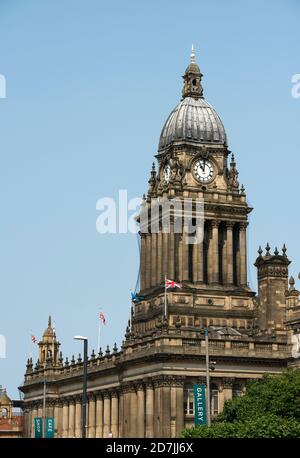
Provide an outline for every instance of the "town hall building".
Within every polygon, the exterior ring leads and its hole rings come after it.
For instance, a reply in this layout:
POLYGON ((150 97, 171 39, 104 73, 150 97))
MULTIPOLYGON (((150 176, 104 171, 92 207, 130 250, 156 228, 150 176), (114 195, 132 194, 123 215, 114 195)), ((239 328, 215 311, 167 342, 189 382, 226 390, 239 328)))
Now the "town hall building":
MULTIPOLYGON (((247 380, 260 378, 264 373, 278 374, 287 369, 288 365, 296 366, 299 355, 300 303, 294 280, 288 276, 289 260, 285 246, 259 248, 255 263, 258 281, 258 293, 250 289, 247 278, 247 237, 248 217, 252 209, 248 204, 244 187, 239 183, 236 159, 228 148, 226 132, 218 113, 205 99, 202 84, 202 75, 192 50, 190 61, 183 77, 182 99, 168 117, 161 132, 156 160, 153 164, 142 208, 149 216, 147 226, 141 223, 140 286, 121 348, 114 348, 88 356, 88 394, 87 437, 161 437, 166 438, 179 437, 184 428, 194 425, 194 408, 193 385, 199 383, 206 384, 205 359, 205 329, 209 334, 209 356, 216 363, 210 375, 210 401, 212 417, 222 411, 225 401, 243 394, 247 380), (179 200, 202 201, 204 217, 201 242, 187 244, 185 228, 175 231, 176 211, 170 206, 169 212, 170 222, 168 231, 163 230, 162 211, 158 211, 156 232, 151 227, 152 201, 179 200), (166 302, 164 282, 166 277, 177 282, 183 287, 168 289, 166 302)), ((64 357, 50 318, 39 345, 39 359, 33 363, 31 357, 27 363, 24 383, 21 388, 24 394, 24 437, 34 437, 34 417, 42 417, 44 380, 46 380, 46 416, 54 417, 55 437, 81 437, 83 360, 64 357)), ((197 208, 193 203, 189 214, 194 221, 197 217, 197 208)))

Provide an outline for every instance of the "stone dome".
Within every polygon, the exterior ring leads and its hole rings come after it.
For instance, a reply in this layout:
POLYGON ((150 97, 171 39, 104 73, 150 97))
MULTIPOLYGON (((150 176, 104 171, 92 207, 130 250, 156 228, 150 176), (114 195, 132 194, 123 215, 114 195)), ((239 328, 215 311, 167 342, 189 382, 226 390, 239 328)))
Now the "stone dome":
POLYGON ((159 144, 159 151, 175 142, 190 141, 188 142, 220 144, 227 147, 227 138, 224 126, 219 116, 212 106, 203 98, 185 97, 174 109, 169 116, 161 132, 159 144))
POLYGON ((176 106, 167 119, 161 132, 158 150, 160 151, 167 147, 171 144, 185 142, 208 144, 218 144, 227 147, 227 139, 225 129, 219 116, 213 107, 207 102, 203 96, 203 88, 201 82, 203 76, 198 66, 195 62, 195 58, 194 49, 192 48, 190 64, 187 68, 183 77, 184 83, 181 102, 176 106))

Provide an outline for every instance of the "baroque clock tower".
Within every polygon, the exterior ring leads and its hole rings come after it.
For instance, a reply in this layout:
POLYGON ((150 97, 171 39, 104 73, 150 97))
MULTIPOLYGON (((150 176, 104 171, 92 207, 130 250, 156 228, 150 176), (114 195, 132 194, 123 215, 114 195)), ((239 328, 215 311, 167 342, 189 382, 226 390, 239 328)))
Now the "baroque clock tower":
MULTIPOLYGON (((248 380, 261 378, 264 373, 279 374, 291 364, 300 367, 300 294, 292 277, 288 287, 288 269, 290 262, 284 245, 281 254, 276 247, 273 253, 268 243, 265 254, 260 247, 255 264, 258 275, 258 296, 249 288, 247 280, 247 235, 248 215, 252 210, 247 203, 244 187, 239 185, 237 166, 233 154, 229 151, 225 129, 216 111, 204 98, 201 73, 192 50, 190 62, 183 77, 182 99, 167 118, 160 137, 156 165, 152 166, 147 193, 144 197, 139 218, 141 243, 140 266, 140 290, 136 295, 130 320, 120 350, 116 344, 111 348, 92 350, 87 367, 88 413, 85 426, 88 437, 139 437, 158 438, 181 437, 183 429, 194 425, 197 404, 194 398, 194 384, 205 385, 207 408, 211 413, 212 418, 223 410, 224 402, 243 393, 248 380), (180 287, 165 289, 165 278, 173 281, 180 287), (206 354, 214 364, 207 378, 206 354), (291 363, 291 348, 295 359, 291 363)), ((83 362, 81 355, 63 358, 50 318, 48 326, 39 345, 39 359, 34 366, 31 357, 27 363, 24 383, 21 388, 24 393, 24 437, 34 437, 34 418, 42 416, 44 403, 43 385, 46 380, 46 416, 54 417, 55 437, 81 437, 83 400, 82 393, 83 362)))
MULTIPOLYGON (((136 304, 133 321, 133 331, 142 334, 156 327, 158 321, 163 314, 164 300, 164 278, 166 277, 181 283, 182 289, 168 293, 168 310, 167 325, 172 326, 179 322, 188 328, 198 327, 202 328, 210 325, 246 329, 253 329, 253 293, 247 285, 247 243, 246 230, 248 223, 248 215, 252 209, 247 205, 244 187, 239 185, 237 168, 234 156, 228 149, 226 132, 219 116, 212 106, 204 98, 202 84, 202 75, 192 50, 190 62, 183 77, 182 99, 168 117, 162 130, 157 154, 158 168, 157 173, 153 164, 149 182, 149 189, 143 203, 143 209, 149 216, 147 226, 141 224, 141 242, 140 293, 146 300, 136 304), (163 226, 163 203, 167 201, 171 204, 174 200, 183 202, 188 199, 192 203, 189 217, 195 222, 197 218, 196 203, 203 202, 202 226, 200 242, 191 244, 183 222, 181 231, 174 231, 176 212, 170 204, 168 231, 163 226), (151 230, 153 200, 159 206, 158 219, 155 231, 151 230)), ((183 204, 183 221, 185 216, 183 204)))

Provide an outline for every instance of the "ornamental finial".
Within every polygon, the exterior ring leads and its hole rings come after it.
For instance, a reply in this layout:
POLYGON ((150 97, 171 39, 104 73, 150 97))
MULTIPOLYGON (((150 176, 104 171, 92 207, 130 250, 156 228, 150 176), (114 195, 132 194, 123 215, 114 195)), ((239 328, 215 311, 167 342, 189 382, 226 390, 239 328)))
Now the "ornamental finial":
POLYGON ((192 44, 191 52, 190 57, 190 63, 195 63, 195 58, 194 45, 192 44))

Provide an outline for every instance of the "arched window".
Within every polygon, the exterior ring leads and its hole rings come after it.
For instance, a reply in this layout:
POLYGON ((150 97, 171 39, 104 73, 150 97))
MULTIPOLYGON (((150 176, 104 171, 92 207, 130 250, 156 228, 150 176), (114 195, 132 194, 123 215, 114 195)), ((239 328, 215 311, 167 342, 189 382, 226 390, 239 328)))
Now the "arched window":
POLYGON ((218 386, 215 384, 211 384, 210 396, 211 400, 211 415, 214 416, 218 415, 219 411, 219 393, 218 386))
POLYGON ((191 384, 188 384, 184 385, 184 414, 187 415, 194 415, 194 398, 193 385, 191 384))
POLYGON ((8 416, 8 409, 4 408, 2 408, 1 411, 1 417, 3 418, 7 418, 8 416))

